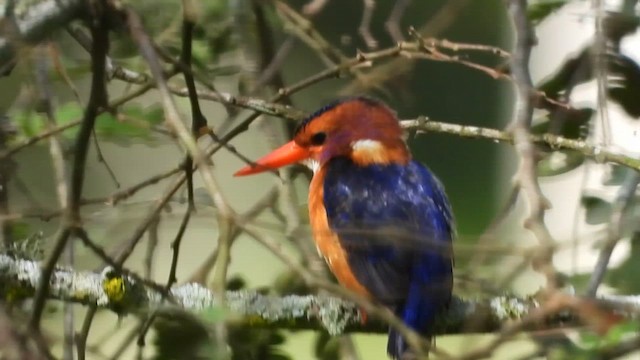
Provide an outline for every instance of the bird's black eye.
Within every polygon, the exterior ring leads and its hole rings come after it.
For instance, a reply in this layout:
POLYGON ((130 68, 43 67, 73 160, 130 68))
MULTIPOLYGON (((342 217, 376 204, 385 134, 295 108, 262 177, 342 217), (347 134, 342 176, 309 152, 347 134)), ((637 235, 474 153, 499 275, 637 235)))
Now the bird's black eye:
POLYGON ((326 133, 322 132, 318 132, 313 135, 310 140, 312 145, 317 146, 321 145, 325 142, 326 138, 326 133))

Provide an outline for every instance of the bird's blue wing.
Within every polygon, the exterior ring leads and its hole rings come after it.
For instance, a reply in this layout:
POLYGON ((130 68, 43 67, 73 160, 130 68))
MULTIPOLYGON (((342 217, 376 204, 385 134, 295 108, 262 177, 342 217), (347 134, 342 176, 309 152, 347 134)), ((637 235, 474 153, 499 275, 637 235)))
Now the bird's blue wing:
POLYGON ((405 165, 396 164, 359 167, 346 158, 337 158, 329 161, 324 183, 324 202, 330 227, 337 233, 341 244, 345 249, 350 267, 358 281, 379 301, 393 307, 406 323, 419 331, 430 325, 436 312, 449 301, 451 289, 452 267, 451 242, 454 230, 451 209, 441 184, 425 167, 414 160, 405 165))

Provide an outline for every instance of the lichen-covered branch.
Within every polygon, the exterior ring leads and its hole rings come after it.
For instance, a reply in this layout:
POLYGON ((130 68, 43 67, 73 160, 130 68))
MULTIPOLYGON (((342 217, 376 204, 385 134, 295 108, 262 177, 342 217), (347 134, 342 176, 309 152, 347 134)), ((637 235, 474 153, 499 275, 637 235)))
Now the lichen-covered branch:
MULTIPOLYGON (((172 302, 163 301, 163 295, 158 290, 147 287, 128 276, 121 276, 110 268, 101 273, 79 272, 65 268, 56 268, 51 277, 49 298, 89 305, 96 305, 101 308, 110 309, 120 314, 149 312, 164 307, 177 306, 187 311, 198 312, 217 307, 220 303, 212 291, 198 284, 191 283, 172 287, 170 293, 172 302)), ((334 335, 346 332, 386 332, 386 325, 374 320, 362 325, 357 305, 335 297, 309 295, 305 296, 293 295, 283 297, 264 295, 252 290, 227 291, 225 304, 232 312, 241 316, 242 321, 256 327, 264 326, 297 329, 323 329, 334 335)), ((539 309, 541 305, 533 299, 505 295, 482 300, 471 300, 454 297, 448 312, 442 314, 434 331, 438 334, 496 331, 509 322, 516 321, 539 309)), ((14 258, 6 254, 0 254, 0 290, 6 299, 17 300, 32 297, 41 278, 40 266, 34 261, 14 258)), ((600 297, 600 301, 627 317, 637 317, 640 313, 640 295, 600 297)), ((576 323, 577 317, 569 310, 539 326, 571 325, 576 323)))

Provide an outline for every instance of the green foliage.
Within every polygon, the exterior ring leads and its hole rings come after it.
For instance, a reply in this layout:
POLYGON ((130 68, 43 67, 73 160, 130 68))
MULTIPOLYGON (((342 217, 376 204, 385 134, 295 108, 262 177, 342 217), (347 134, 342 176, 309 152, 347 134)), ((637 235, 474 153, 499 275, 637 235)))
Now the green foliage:
MULTIPOLYGON (((133 104, 122 106, 116 116, 110 113, 103 113, 99 115, 96 122, 95 131, 100 138, 120 143, 125 145, 135 140, 153 141, 152 127, 162 124, 164 117, 162 108, 158 105, 151 106, 146 108, 139 105, 133 104)), ((20 141, 47 132, 45 115, 31 111, 19 111, 12 115, 17 128, 17 133, 14 140, 20 141)), ((82 119, 84 109, 77 102, 69 102, 56 108, 54 116, 58 126, 63 126, 82 119)), ((74 139, 78 131, 78 126, 72 126, 61 133, 62 138, 66 140, 74 139)))
POLYGON ((617 345, 629 335, 635 335, 640 329, 639 324, 635 321, 626 321, 613 326, 604 336, 600 336, 591 332, 582 332, 580 338, 580 342, 582 346, 589 350, 596 351, 600 349, 607 348, 617 345))
POLYGON ((132 105, 125 106, 120 110, 117 118, 109 113, 103 113, 98 117, 95 128, 98 135, 110 140, 120 142, 127 142, 131 139, 136 138, 140 140, 152 140, 151 130, 153 126, 161 124, 164 120, 163 110, 158 106, 144 108, 138 105, 132 105))
POLYGON ((577 344, 570 342, 565 342, 565 346, 558 346, 550 351, 547 358, 553 360, 594 360, 606 358, 605 354, 613 349, 623 341, 632 336, 637 336, 637 333, 640 329, 637 322, 633 321, 628 321, 613 326, 605 335, 601 336, 589 331, 585 331, 581 332, 577 344))
POLYGON ((552 13, 557 10, 568 2, 567 0, 543 0, 534 2, 528 6, 527 10, 527 14, 529 19, 533 25, 537 25, 539 23, 552 13))

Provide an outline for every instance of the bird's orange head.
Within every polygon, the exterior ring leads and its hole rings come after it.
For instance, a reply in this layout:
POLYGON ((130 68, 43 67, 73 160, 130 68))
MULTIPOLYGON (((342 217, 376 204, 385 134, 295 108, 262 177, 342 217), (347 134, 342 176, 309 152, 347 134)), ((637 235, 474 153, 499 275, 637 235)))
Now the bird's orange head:
POLYGON ((410 159, 410 154, 402 137, 403 133, 395 113, 381 102, 365 97, 352 97, 339 100, 324 107, 310 116, 302 122, 296 131, 293 140, 260 159, 253 165, 249 165, 236 172, 234 176, 244 176, 274 169, 298 162, 308 162, 312 167, 321 166, 331 159, 337 157, 349 157, 356 165, 363 166, 378 164, 400 163, 405 165, 410 159))

